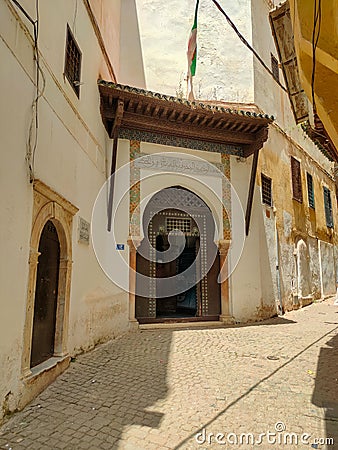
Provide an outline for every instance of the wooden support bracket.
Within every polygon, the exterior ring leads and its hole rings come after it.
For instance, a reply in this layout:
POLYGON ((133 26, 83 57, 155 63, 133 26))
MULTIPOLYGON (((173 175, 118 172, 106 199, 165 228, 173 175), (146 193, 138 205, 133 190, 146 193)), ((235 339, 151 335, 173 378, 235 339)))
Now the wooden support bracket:
POLYGON ((118 99, 115 110, 115 117, 111 135, 111 137, 113 140, 112 157, 110 179, 110 183, 108 205, 108 209, 107 213, 108 219, 108 223, 107 228, 109 233, 111 231, 112 217, 113 198, 114 190, 114 175, 116 170, 117 150, 119 128, 121 124, 123 116, 124 108, 124 103, 122 99, 118 99))

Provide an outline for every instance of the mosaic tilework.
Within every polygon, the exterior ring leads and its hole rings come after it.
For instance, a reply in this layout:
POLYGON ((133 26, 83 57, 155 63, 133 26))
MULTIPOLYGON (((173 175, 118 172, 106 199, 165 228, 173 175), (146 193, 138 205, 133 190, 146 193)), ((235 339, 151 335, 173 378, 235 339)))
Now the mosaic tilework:
MULTIPOLYGON (((140 170, 135 163, 136 159, 141 156, 139 140, 132 139, 130 142, 130 156, 131 168, 130 179, 131 183, 130 194, 130 235, 135 236, 140 236, 140 214, 139 210, 140 198, 140 170)), ((223 208, 223 239, 231 240, 231 188, 230 157, 228 153, 221 152, 221 164, 214 165, 223 172, 227 179, 222 180, 222 195, 225 208, 223 208)), ((149 289, 150 293, 149 306, 149 313, 151 317, 156 317, 156 287, 155 280, 152 278, 156 276, 156 264, 150 263, 150 284, 149 289)), ((207 276, 201 280, 201 298, 202 314, 207 315, 208 309, 207 286, 207 276)), ((205 246, 206 244, 201 237, 201 254, 202 264, 205 264, 206 249, 205 246)), ((156 235, 152 232, 152 239, 156 235)), ((155 240, 153 243, 155 249, 155 240)), ((190 148, 194 147, 189 144, 190 148)), ((174 145, 171 143, 168 145, 174 145)))
POLYGON ((139 142, 141 141, 170 146, 194 149, 212 152, 216 152, 229 155, 244 156, 243 149, 241 146, 237 146, 225 144, 210 143, 198 140, 186 138, 181 138, 163 134, 159 134, 123 128, 119 132, 119 137, 121 138, 139 142))
POLYGON ((140 141, 134 140, 130 140, 130 161, 131 165, 130 172, 130 205, 129 209, 130 215, 130 228, 129 230, 130 236, 140 236, 140 215, 139 211, 140 197, 140 169, 135 166, 135 159, 139 158, 140 150, 140 141))
MULTIPOLYGON (((130 154, 131 170, 130 179, 131 183, 130 196, 130 235, 135 236, 140 236, 140 215, 138 209, 140 201, 140 170, 134 163, 136 159, 142 155, 140 149, 140 141, 136 140, 130 140, 130 154)), ((231 239, 231 191, 229 183, 224 179, 222 182, 222 191, 223 201, 225 205, 223 209, 223 238, 229 240, 231 239)), ((229 181, 231 181, 230 164, 230 158, 229 154, 221 153, 221 164, 215 164, 216 167, 222 171, 229 181)))
POLYGON ((230 165, 230 159, 229 155, 225 154, 221 154, 221 159, 223 167, 223 172, 227 179, 228 180, 222 180, 222 191, 223 203, 226 207, 223 207, 223 238, 227 240, 231 240, 231 189, 230 184, 231 180, 230 165))

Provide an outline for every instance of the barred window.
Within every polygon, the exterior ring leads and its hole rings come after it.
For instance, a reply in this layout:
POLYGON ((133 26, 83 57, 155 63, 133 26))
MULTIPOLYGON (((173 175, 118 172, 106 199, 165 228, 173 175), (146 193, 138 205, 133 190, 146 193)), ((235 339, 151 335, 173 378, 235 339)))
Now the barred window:
POLYGON ((261 174, 262 197, 262 202, 270 206, 272 206, 272 182, 271 178, 266 177, 264 174, 261 174))
POLYGON ((171 233, 169 232, 176 229, 181 231, 184 233, 190 233, 191 229, 191 221, 188 217, 188 219, 182 218, 166 218, 166 229, 167 233, 171 233))
POLYGON ((271 53, 271 67, 274 79, 277 81, 279 81, 279 66, 277 58, 271 53))
POLYGON ((80 88, 81 64, 82 55, 73 35, 68 25, 67 26, 67 36, 66 41, 65 60, 65 64, 64 73, 76 94, 79 98, 80 88))
POLYGON ((326 219, 326 223, 327 227, 332 228, 333 228, 333 219, 332 208, 331 195, 330 191, 327 187, 323 187, 324 201, 325 215, 326 219))
POLYGON ((298 201, 301 202, 303 201, 302 190, 301 174, 300 163, 296 158, 291 157, 291 174, 292 180, 293 198, 298 201))
POLYGON ((315 206, 314 192, 313 183, 313 178, 311 174, 307 173, 307 185, 308 197, 308 201, 309 207, 313 208, 314 210, 315 206))

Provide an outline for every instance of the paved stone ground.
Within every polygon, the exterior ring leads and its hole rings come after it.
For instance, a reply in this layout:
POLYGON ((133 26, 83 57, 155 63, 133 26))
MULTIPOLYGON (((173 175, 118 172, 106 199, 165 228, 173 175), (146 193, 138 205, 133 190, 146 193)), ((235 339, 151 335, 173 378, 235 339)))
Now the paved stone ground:
POLYGON ((338 308, 331 299, 261 324, 223 328, 143 331, 128 335, 101 346, 89 353, 79 356, 66 372, 23 411, 8 420, 0 430, 0 448, 10 450, 37 449, 97 450, 106 449, 133 450, 245 448, 249 449, 298 448, 321 448, 338 449, 338 308), (241 433, 254 433, 254 443, 250 440, 242 446, 235 444, 241 433), (298 445, 289 443, 283 444, 287 432, 297 433, 298 445), (335 438, 335 445, 314 444, 314 438, 335 438), (257 436, 261 433, 276 432, 275 427, 286 431, 263 437, 261 445, 257 436), (302 432, 312 436, 308 441, 301 442, 302 432), (217 433, 225 434, 216 438, 217 433))

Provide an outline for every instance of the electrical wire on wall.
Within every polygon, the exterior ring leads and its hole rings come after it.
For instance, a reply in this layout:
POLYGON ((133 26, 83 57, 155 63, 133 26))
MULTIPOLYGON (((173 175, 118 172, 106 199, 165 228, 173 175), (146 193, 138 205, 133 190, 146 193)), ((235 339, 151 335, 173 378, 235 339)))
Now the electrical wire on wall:
POLYGON ((35 6, 36 20, 33 20, 27 12, 17 0, 12 0, 12 1, 33 26, 33 55, 35 63, 35 95, 31 107, 31 116, 26 147, 26 160, 28 168, 30 183, 34 182, 34 173, 35 157, 38 140, 38 130, 39 126, 38 113, 39 99, 43 96, 46 83, 46 79, 40 64, 40 57, 38 44, 39 32, 39 0, 35 0, 35 6), (40 90, 40 76, 42 80, 42 85, 40 90))
POLYGON ((211 0, 226 19, 229 24, 231 27, 235 32, 244 45, 251 51, 259 62, 263 67, 273 78, 276 83, 281 87, 283 91, 287 92, 287 90, 275 77, 273 73, 260 56, 257 52, 244 37, 239 31, 235 25, 227 14, 221 6, 218 1, 214 0, 211 0))
POLYGON ((321 0, 314 0, 314 20, 312 36, 312 66, 311 87, 312 101, 313 109, 314 113, 316 113, 315 90, 314 85, 315 87, 315 81, 316 59, 316 51, 319 39, 321 26, 321 20, 322 16, 321 11, 321 0))

